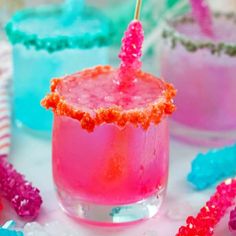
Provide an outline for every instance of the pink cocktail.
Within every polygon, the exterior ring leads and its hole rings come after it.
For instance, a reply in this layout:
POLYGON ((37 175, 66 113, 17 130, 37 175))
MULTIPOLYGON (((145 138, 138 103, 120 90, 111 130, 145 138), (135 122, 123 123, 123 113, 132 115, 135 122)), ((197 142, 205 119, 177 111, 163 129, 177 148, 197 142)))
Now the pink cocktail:
POLYGON ((168 176, 169 140, 166 115, 172 113, 173 109, 172 98, 175 93, 173 87, 149 74, 141 72, 136 73, 135 85, 124 92, 117 89, 117 70, 108 66, 89 69, 61 79, 52 81, 52 92, 43 101, 44 106, 54 109, 53 148, 53 174, 59 199, 64 210, 72 216, 88 221, 102 224, 131 222, 149 218, 156 214, 162 201, 166 188, 168 176))
POLYGON ((178 93, 176 100, 177 111, 173 116, 171 129, 174 135, 189 142, 212 146, 219 146, 236 142, 236 105, 236 77, 236 48, 235 15, 230 15, 218 14, 213 17, 213 23, 212 27, 213 35, 205 35, 191 16, 187 15, 179 19, 168 22, 168 26, 165 30, 163 34, 164 39, 163 44, 161 62, 161 73, 166 80, 174 84, 177 89, 178 93))
POLYGON ((173 86, 141 70, 141 50, 144 37, 141 23, 138 19, 141 1, 137 1, 137 10, 135 16, 135 20, 131 22, 122 41, 122 46, 120 54, 121 64, 119 68, 115 69, 109 66, 97 66, 60 79, 53 79, 51 86, 51 92, 41 103, 47 108, 51 108, 54 112, 53 145, 53 175, 60 203, 64 210, 71 216, 89 222, 99 224, 120 224, 129 223, 149 218, 156 214, 163 199, 166 188, 168 175, 169 142, 167 122, 166 117, 174 111, 173 98, 176 94, 173 86))

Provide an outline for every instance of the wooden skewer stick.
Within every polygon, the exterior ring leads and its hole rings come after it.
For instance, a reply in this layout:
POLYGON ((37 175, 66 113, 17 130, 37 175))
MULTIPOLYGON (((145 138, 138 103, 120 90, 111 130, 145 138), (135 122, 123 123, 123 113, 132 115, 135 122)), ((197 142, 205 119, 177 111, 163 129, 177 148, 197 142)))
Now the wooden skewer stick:
POLYGON ((134 18, 135 20, 139 20, 141 8, 142 2, 142 0, 137 0, 135 12, 134 18))

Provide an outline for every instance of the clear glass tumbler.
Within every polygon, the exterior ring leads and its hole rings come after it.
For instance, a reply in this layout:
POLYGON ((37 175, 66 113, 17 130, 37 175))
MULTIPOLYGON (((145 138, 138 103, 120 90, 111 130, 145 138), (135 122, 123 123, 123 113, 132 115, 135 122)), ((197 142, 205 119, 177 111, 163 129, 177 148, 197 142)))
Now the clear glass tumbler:
POLYGON ((172 99, 175 93, 174 88, 163 81, 143 72, 139 72, 135 86, 123 94, 117 91, 115 80, 117 72, 110 67, 98 67, 92 70, 87 70, 61 79, 52 81, 52 92, 41 103, 47 108, 51 108, 54 112, 53 143, 53 175, 61 207, 71 216, 92 223, 103 225, 129 223, 150 218, 156 214, 164 198, 168 176, 169 142, 169 135, 166 115, 173 113, 174 107, 172 99))
POLYGON ((161 61, 161 74, 167 81, 174 84, 178 92, 176 99, 177 112, 172 116, 171 129, 174 136, 187 142, 214 147, 228 144, 235 143, 236 139, 236 106, 233 105, 236 103, 236 80, 235 76, 236 72, 236 33, 235 29, 236 14, 230 14, 216 13, 213 18, 213 29, 214 35, 210 38, 202 33, 201 29, 192 17, 188 14, 178 18, 168 19, 162 35, 161 61))
POLYGON ((107 45, 111 42, 112 27, 110 21, 98 11, 92 8, 86 7, 80 15, 78 15, 77 19, 70 24, 64 22, 64 5, 50 5, 48 6, 23 10, 16 13, 7 25, 6 30, 9 40, 13 44, 14 80, 14 117, 17 124, 31 130, 44 134, 51 131, 52 119, 51 114, 46 112, 40 105, 40 100, 48 90, 48 86, 50 79, 75 72, 79 69, 81 69, 99 64, 108 64, 108 49, 107 45))

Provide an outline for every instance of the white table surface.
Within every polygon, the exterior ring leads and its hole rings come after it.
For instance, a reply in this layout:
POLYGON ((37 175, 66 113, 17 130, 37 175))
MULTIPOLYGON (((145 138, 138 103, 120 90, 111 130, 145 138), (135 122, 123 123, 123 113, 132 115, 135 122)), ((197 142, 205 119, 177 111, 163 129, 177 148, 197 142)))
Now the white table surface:
MULTIPOLYGON (((18 130, 14 130, 13 135, 13 142, 10 160, 18 170, 26 176, 28 180, 32 181, 34 185, 38 187, 41 191, 44 203, 40 214, 37 220, 38 223, 44 224, 49 221, 57 221, 78 232, 78 236, 149 236, 174 236, 180 226, 184 224, 186 216, 190 214, 196 214, 200 208, 208 199, 214 191, 214 187, 206 191, 200 192, 195 191, 192 187, 186 180, 186 176, 190 169, 190 165, 191 161, 198 152, 206 149, 185 145, 172 140, 171 143, 170 166, 170 174, 167 199, 159 214, 154 218, 144 222, 127 227, 102 228, 79 223, 72 220, 63 213, 57 204, 56 197, 54 191, 51 173, 51 145, 50 140, 36 138, 27 133, 18 130)), ((230 236, 227 226, 228 214, 217 227, 214 235, 219 236, 230 236)), ((10 218, 17 219, 18 223, 23 227, 24 223, 19 221, 11 210, 4 212, 0 221, 2 222, 10 218)))

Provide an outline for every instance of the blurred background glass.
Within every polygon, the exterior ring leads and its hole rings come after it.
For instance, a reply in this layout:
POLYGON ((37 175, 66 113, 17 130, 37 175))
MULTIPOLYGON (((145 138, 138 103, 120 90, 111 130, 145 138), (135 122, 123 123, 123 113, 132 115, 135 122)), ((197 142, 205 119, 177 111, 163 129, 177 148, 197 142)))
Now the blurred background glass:
MULTIPOLYGON (((43 4, 58 3, 62 3, 62 0, 0 0, 0 20, 1 24, 7 20, 13 12, 21 8, 35 6, 43 4)), ((115 11, 119 11, 119 9, 127 10, 130 5, 134 4, 135 0, 128 0, 130 1, 124 0, 87 0, 87 3, 101 8, 105 10, 110 9, 107 12, 113 13, 115 11)), ((153 6, 149 9, 156 13, 156 16, 162 10, 164 5, 169 8, 173 6, 176 2, 180 2, 183 0, 144 0, 143 11, 149 7, 145 5, 153 6)), ((236 11, 236 0, 208 0, 212 8, 223 11, 236 11)), ((127 11, 121 13, 123 17, 128 17, 127 11)))
MULTIPOLYGON (((129 0, 131 1, 123 0, 87 0, 86 3, 102 9, 113 19, 114 19, 115 23, 119 24, 119 31, 123 33, 124 28, 128 22, 132 19, 136 0, 129 0)), ((1 28, 15 11, 26 7, 30 7, 44 4, 57 3, 63 3, 63 0, 0 0, 0 20, 1 28)), ((156 21, 156 17, 160 16, 160 13, 164 11, 165 5, 172 5, 179 0, 143 0, 142 17, 144 20, 144 25, 147 24, 147 18, 150 19, 151 25, 154 25, 156 21)), ((117 38, 117 40, 120 40, 120 34, 117 38)))
MULTIPOLYGON (((113 55, 117 55, 117 51, 119 48, 121 39, 124 31, 127 25, 132 18, 136 0, 87 0, 86 3, 93 6, 97 7, 104 11, 112 20, 114 24, 115 28, 115 36, 113 39, 113 46, 111 52, 111 60, 114 65, 120 62, 113 55)), ((146 41, 149 41, 149 37, 154 31, 158 29, 158 24, 163 16, 166 12, 182 2, 187 2, 187 0, 143 0, 142 13, 141 17, 144 27, 145 33, 145 37, 146 41)), ((5 37, 3 31, 3 27, 12 14, 16 11, 23 8, 36 6, 44 4, 61 3, 65 2, 62 0, 0 0, 0 38, 5 37)), ((216 10, 225 11, 236 11, 236 0, 208 0, 212 9, 216 10)), ((155 46, 153 42, 144 50, 149 56, 154 54, 153 51, 155 46)), ((153 60, 150 56, 150 60, 153 60)))
POLYGON ((3 29, 5 24, 10 18, 13 13, 18 10, 24 8, 24 7, 35 6, 47 3, 51 3, 60 2, 57 0, 0 0, 0 38, 4 37, 3 29))

